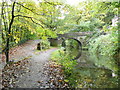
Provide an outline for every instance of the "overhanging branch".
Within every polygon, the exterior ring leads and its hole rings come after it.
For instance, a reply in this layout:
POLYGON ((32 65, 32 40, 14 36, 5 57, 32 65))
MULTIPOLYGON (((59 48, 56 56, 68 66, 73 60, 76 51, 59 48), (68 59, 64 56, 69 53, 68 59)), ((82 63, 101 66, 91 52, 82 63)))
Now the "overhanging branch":
POLYGON ((44 3, 47 3, 54 6, 58 5, 62 5, 62 3, 56 2, 50 2, 46 0, 45 1, 44 3))
POLYGON ((15 3, 17 4, 28 10, 37 15, 42 15, 35 12, 27 7, 26 7, 23 5, 17 2, 15 3))
POLYGON ((34 19, 38 21, 40 21, 35 18, 28 16, 17 15, 13 17, 23 17, 31 19, 32 22, 36 24, 41 26, 43 28, 45 27, 43 26, 42 25, 38 23, 33 20, 34 19))
POLYGON ((39 25, 43 28, 45 27, 40 24, 36 22, 31 18, 31 21, 34 23, 39 25))

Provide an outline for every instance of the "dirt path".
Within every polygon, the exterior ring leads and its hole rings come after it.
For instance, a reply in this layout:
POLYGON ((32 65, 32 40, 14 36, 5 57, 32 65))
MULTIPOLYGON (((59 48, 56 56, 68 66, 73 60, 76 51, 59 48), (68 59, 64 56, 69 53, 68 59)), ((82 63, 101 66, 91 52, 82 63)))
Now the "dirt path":
MULTIPOLYGON (((52 48, 45 51, 40 51, 36 50, 36 46, 39 41, 40 40, 33 40, 29 41, 22 45, 13 49, 13 51, 11 49, 11 55, 10 60, 14 60, 14 62, 17 62, 22 60, 25 59, 29 62, 26 68, 24 69, 26 70, 19 69, 19 72, 23 72, 21 74, 23 75, 18 75, 18 72, 14 73, 14 74, 15 75, 8 75, 8 81, 9 79, 8 83, 12 80, 11 83, 14 83, 14 81, 11 79, 10 78, 10 76, 13 77, 13 76, 17 76, 17 80, 16 78, 15 81, 16 79, 14 86, 10 85, 7 86, 9 87, 26 88, 38 88, 36 87, 45 88, 49 88, 49 83, 48 85, 49 79, 48 74, 48 70, 44 70, 46 69, 45 65, 49 63, 51 53, 57 49, 58 48, 52 48), (14 51, 14 53, 12 52, 14 51)), ((13 73, 12 71, 16 71, 17 70, 15 67, 16 70, 11 70, 11 69, 9 70, 6 68, 6 70, 5 70, 2 71, 6 73, 8 72, 13 73), (9 71, 7 71, 5 71, 7 70, 9 71)), ((3 74, 3 78, 6 78, 5 74, 4 76, 3 74)), ((21 68, 26 66, 19 66, 21 68)), ((18 67, 19 62, 18 64, 16 64, 18 67)), ((11 66, 14 67, 14 65, 11 66)), ((7 83, 3 84, 6 85, 6 84, 7 83)), ((15 68, 11 68, 13 69, 15 68)))
MULTIPOLYGON (((30 40, 25 43, 21 45, 16 46, 12 48, 11 48, 9 52, 10 52, 9 55, 9 59, 14 61, 15 62, 19 61, 25 58, 26 57, 31 56, 32 53, 34 53, 32 52, 36 50, 37 46, 36 46, 39 41, 40 43, 40 40, 30 40)), ((6 64, 5 61, 6 57, 5 59, 5 54, 3 53, 4 54, 0 54, 1 58, 0 63, 0 67, 3 68, 4 68, 5 64, 6 64)))
POLYGON ((50 56, 50 54, 55 50, 57 49, 54 48, 50 49, 41 53, 42 52, 40 52, 35 55, 36 54, 32 54, 32 57, 30 59, 31 64, 28 68, 30 69, 27 71, 30 71, 23 76, 24 77, 19 78, 19 80, 16 84, 17 87, 28 88, 35 88, 37 87, 44 88, 42 87, 46 88, 50 87, 48 85, 50 84, 47 84, 49 80, 48 78, 49 78, 47 74, 47 72, 46 74, 44 68, 45 62, 46 64, 49 60, 50 56))

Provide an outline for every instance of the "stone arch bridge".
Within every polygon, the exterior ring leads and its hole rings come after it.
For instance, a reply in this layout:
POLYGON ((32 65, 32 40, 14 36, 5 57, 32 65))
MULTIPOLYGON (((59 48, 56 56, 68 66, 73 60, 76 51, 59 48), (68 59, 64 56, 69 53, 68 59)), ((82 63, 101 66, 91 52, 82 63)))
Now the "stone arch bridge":
POLYGON ((71 39, 71 38, 79 41, 80 43, 81 41, 82 46, 85 46, 86 44, 86 38, 85 40, 86 36, 92 35, 94 33, 92 32, 70 32, 72 33, 58 34, 58 38, 54 39, 53 38, 49 39, 51 43, 51 46, 57 46, 61 44, 63 40, 63 38, 66 39, 71 39))
POLYGON ((74 32, 72 33, 58 34, 58 37, 55 39, 52 38, 48 40, 50 40, 50 45, 53 46, 60 46, 58 45, 66 46, 64 42, 65 40, 69 39, 73 39, 77 41, 79 45, 78 54, 74 57, 75 58, 71 60, 75 60, 78 59, 81 55, 82 50, 85 50, 81 47, 84 47, 86 43, 87 39, 86 41, 85 37, 94 33, 90 32, 74 32))

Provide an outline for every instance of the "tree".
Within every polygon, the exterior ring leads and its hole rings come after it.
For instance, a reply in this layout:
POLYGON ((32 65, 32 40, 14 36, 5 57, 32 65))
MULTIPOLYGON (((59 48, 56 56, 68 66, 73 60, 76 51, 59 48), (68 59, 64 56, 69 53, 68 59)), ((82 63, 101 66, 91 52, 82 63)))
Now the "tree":
MULTIPOLYGON (((2 13, 1 15, 2 19, 2 20, 4 27, 2 35, 3 35, 3 38, 7 40, 5 40, 6 42, 5 49, 3 51, 5 52, 6 58, 6 62, 9 62, 9 54, 10 42, 10 38, 11 38, 14 31, 12 32, 11 32, 13 27, 11 26, 14 24, 15 20, 15 18, 20 17, 28 18, 29 19, 34 23, 39 25, 42 26, 42 25, 33 20, 33 17, 31 17, 32 15, 31 16, 19 15, 20 14, 15 15, 17 11, 17 9, 15 9, 15 5, 18 4, 22 6, 24 6, 20 4, 16 1, 12 2, 11 0, 11 3, 8 3, 4 1, 2 1, 2 11, 1 9, 2 13), (10 9, 12 11, 5 12, 7 9, 10 9), (6 6, 9 6, 9 8, 7 7, 6 9, 6 6), (4 35, 4 32, 6 34, 4 35), (5 38, 4 36, 5 36, 6 36, 5 38)), ((27 9, 29 10, 30 9, 26 8, 27 9)), ((35 19, 37 20, 38 19, 34 18, 35 19)), ((19 42, 19 39, 18 40, 19 42)))
POLYGON ((13 1, 7 2, 3 0, 1 4, 2 4, 2 9, 1 7, 2 15, 1 13, 3 27, 2 38, 4 42, 3 52, 5 52, 6 58, 6 62, 9 62, 9 51, 11 44, 12 43, 16 43, 20 42, 26 38, 29 39, 31 36, 31 34, 37 34, 37 32, 39 32, 38 35, 44 39, 48 37, 52 36, 56 34, 56 31, 57 27, 61 25, 61 20, 57 18, 62 16, 61 15, 62 4, 59 2, 48 2, 46 1, 41 3, 41 1, 37 6, 35 2, 27 1, 28 2, 18 1, 13 1), (41 30, 43 31, 42 35, 40 34, 41 30), (40 29, 40 33, 39 31, 40 29), (52 32, 53 31, 55 32, 52 32))

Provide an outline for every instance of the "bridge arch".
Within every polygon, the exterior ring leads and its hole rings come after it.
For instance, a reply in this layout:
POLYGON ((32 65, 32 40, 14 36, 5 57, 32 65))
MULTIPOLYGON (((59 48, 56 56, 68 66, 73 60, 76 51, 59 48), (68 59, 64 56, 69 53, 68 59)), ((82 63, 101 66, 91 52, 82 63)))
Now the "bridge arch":
POLYGON ((66 45, 65 44, 65 40, 73 40, 77 41, 77 42, 79 46, 78 54, 74 57, 76 58, 71 59, 73 60, 77 59, 81 56, 82 50, 82 43, 78 40, 74 38, 64 38, 62 42, 62 46, 65 47, 66 45))

